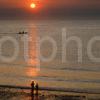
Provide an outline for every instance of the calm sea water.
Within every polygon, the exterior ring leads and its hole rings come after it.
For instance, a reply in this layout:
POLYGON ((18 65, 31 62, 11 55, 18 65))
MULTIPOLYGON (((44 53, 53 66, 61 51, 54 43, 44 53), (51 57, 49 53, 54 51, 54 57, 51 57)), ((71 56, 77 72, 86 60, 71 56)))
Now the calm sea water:
MULTIPOLYGON (((10 36, 14 38, 18 41, 19 45, 19 52, 18 57, 14 61, 9 63, 5 62, 0 59, 0 84, 19 85, 29 86, 31 81, 34 80, 40 84, 40 86, 56 87, 69 88, 79 88, 84 89, 82 88, 89 89, 100 89, 100 62, 94 61, 89 58, 87 51, 87 46, 90 40, 94 38, 95 36, 98 37, 100 36, 100 20, 66 20, 62 21, 62 20, 58 21, 52 20, 37 21, 31 20, 3 20, 1 21, 0 22, 0 40, 1 40, 7 36, 10 36), (76 42, 75 41, 71 41, 66 47, 66 62, 62 62, 62 56, 63 52, 62 48, 64 44, 65 43, 62 43, 63 39, 62 38, 62 29, 66 29, 66 39, 71 38, 69 37, 75 36, 81 40, 82 52, 82 62, 78 62, 78 55, 77 51, 78 51, 76 42), (32 40, 29 44, 29 54, 32 59, 31 59, 26 62, 25 62, 24 58, 25 52, 24 50, 23 35, 17 34, 19 31, 23 31, 23 30, 28 32, 28 34, 32 40), (43 40, 44 39, 48 39, 43 42, 42 42, 40 50, 41 51, 41 55, 46 58, 50 57, 53 49, 54 49, 55 51, 57 46, 57 51, 55 57, 50 61, 43 61, 43 60, 39 62, 39 60, 37 57, 39 42, 40 41, 36 42, 39 37, 43 40), (56 47, 54 46, 56 48, 52 48, 52 46, 51 39, 55 43, 56 47), (40 65, 40 71, 37 71, 36 69, 39 63, 40 65), (48 40, 49 37, 49 42, 48 40)), ((10 57, 11 56, 14 49, 13 43, 9 41, 5 41, 4 45, 2 45, 2 55, 6 57, 10 57)), ((100 41, 95 41, 92 46, 92 52, 95 57, 100 58, 100 41)))

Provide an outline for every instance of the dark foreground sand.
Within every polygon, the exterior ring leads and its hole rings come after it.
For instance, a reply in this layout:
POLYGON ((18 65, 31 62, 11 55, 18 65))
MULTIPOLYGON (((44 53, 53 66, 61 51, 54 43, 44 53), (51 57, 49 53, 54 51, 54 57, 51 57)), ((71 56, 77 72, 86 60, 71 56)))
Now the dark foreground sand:
POLYGON ((30 95, 29 91, 20 90, 10 89, 5 88, 7 89, 1 88, 0 89, 0 100, 96 100, 100 100, 99 95, 99 93, 95 98, 93 94, 92 93, 91 98, 89 98, 91 97, 87 98, 87 94, 83 94, 73 93, 67 93, 53 92, 43 91, 39 91, 39 96, 34 96, 34 98, 32 99, 30 95))

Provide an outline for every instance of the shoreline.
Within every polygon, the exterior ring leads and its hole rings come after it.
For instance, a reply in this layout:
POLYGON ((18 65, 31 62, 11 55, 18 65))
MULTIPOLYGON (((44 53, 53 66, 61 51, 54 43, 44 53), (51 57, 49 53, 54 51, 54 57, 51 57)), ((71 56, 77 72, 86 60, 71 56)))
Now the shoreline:
POLYGON ((5 89, 1 91, 0 89, 0 99, 3 100, 7 100, 5 99, 10 100, 19 100, 17 99, 22 100, 22 99, 27 100, 82 100, 86 98, 84 95, 80 95, 76 94, 78 95, 74 94, 76 95, 72 95, 70 94, 71 95, 61 93, 53 92, 43 91, 39 91, 39 95, 37 97, 35 94, 33 98, 31 98, 31 94, 30 93, 26 91, 26 92, 21 90, 21 91, 13 89, 14 90, 7 90, 9 89, 5 90, 5 89))
POLYGON ((98 94, 91 94, 79 93, 65 92, 51 91, 45 91, 41 90, 40 89, 39 94, 37 97, 35 94, 33 99, 31 97, 30 91, 28 90, 29 91, 21 89, 20 90, 18 89, 0 88, 0 100, 19 100, 17 99, 21 100, 25 99, 24 100, 100 100, 100 94, 96 95, 98 94), (87 99, 88 96, 90 99, 87 99))
MULTIPOLYGON (((100 94, 100 90, 98 89, 79 89, 75 88, 77 89, 73 88, 74 89, 70 88, 64 88, 50 87, 39 87, 39 90, 46 91, 52 91, 65 92, 79 93, 83 93, 94 94, 100 94)), ((27 86, 23 86, 9 85, 0 85, 0 88, 7 88, 11 89, 9 88, 14 89, 20 89, 27 90, 31 90, 31 87, 27 86)))

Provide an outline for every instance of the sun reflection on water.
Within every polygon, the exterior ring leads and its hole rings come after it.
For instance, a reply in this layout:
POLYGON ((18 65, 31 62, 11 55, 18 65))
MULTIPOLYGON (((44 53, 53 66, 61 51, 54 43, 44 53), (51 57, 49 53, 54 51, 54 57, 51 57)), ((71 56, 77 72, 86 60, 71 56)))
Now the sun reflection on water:
POLYGON ((27 75, 31 77, 35 77, 38 76, 38 72, 37 72, 36 68, 34 68, 30 67, 29 69, 28 67, 26 74, 27 72, 27 75))
POLYGON ((31 28, 29 31, 29 36, 28 34, 29 39, 28 43, 29 42, 28 44, 29 46, 28 50, 29 48, 28 52, 29 58, 27 62, 27 63, 29 67, 27 71, 27 75, 30 76, 38 76, 39 67, 40 63, 38 56, 39 55, 38 52, 38 45, 37 47, 38 43, 38 37, 37 28, 35 27, 31 28))

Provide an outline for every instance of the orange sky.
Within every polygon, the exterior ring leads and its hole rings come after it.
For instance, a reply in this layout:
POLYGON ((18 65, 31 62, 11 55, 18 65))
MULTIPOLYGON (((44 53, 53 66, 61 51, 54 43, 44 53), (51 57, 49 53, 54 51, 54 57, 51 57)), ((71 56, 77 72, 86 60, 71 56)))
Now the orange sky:
POLYGON ((53 16, 57 16, 55 15, 60 16, 60 15, 64 16, 68 16, 66 15, 72 13, 77 15, 78 14, 83 15, 81 14, 85 15, 86 14, 91 16, 92 15, 96 15, 96 16, 100 15, 100 0, 0 0, 0 17, 2 17, 2 18, 6 16, 6 17, 10 16, 11 17, 13 16, 14 18, 17 14, 17 16, 31 16, 32 14, 32 18, 35 14, 36 16, 35 12, 37 13, 38 11, 39 15, 41 15, 46 16, 44 15, 53 16), (30 8, 30 4, 32 3, 36 3, 37 7, 36 5, 37 9, 36 7, 34 10, 30 8))
POLYGON ((12 8, 18 8, 16 7, 21 8, 25 7, 25 8, 29 7, 30 3, 33 2, 38 2, 39 4, 44 6, 45 8, 45 6, 52 7, 63 7, 64 6, 69 7, 78 6, 83 7, 81 6, 86 7, 99 7, 100 3, 100 1, 98 0, 0 0, 0 6, 2 7, 9 8, 7 7, 12 8))

